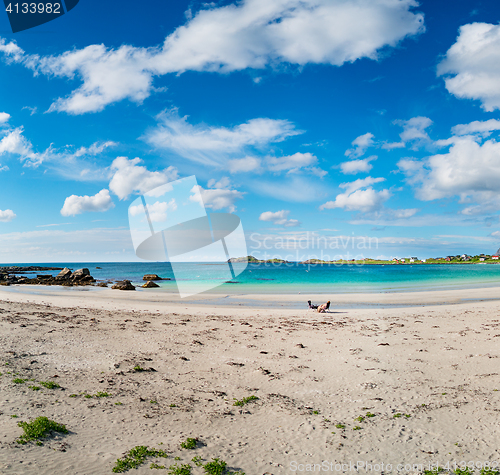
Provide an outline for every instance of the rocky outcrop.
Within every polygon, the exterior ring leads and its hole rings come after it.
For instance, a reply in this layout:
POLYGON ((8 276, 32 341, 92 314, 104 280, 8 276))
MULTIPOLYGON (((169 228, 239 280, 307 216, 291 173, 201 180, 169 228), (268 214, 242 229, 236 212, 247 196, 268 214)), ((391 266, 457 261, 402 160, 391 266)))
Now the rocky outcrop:
POLYGON ((65 267, 56 277, 56 279, 65 280, 70 278, 72 274, 72 272, 69 268, 65 267))
POLYGON ((128 280, 123 280, 125 281, 120 281, 115 283, 111 288, 113 289, 124 290, 135 290, 135 286, 131 284, 132 283, 128 280))
POLYGON ((140 287, 144 288, 156 288, 160 287, 159 285, 152 281, 149 281, 147 282, 140 287))
POLYGON ((143 280, 147 281, 164 280, 156 274, 146 274, 145 276, 144 274, 143 280))

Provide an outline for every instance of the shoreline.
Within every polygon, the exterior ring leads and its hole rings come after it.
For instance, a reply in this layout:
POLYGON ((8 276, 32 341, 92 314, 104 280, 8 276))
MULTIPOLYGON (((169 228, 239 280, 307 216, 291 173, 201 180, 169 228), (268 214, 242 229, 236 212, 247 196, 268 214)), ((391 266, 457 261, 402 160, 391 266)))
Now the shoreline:
POLYGON ((366 293, 306 293, 280 294, 264 293, 260 294, 248 293, 201 293, 182 300, 177 293, 151 289, 138 289, 134 291, 123 291, 92 286, 76 287, 14 285, 0 289, 0 300, 14 302, 43 304, 50 301, 55 306, 70 306, 82 308, 152 310, 166 306, 184 309, 188 306, 195 308, 206 307, 229 310, 236 309, 243 310, 247 308, 253 311, 260 309, 280 309, 295 312, 307 309, 307 300, 311 299, 316 304, 330 299, 332 310, 383 308, 407 308, 450 305, 489 301, 494 302, 500 300, 500 286, 464 289, 393 291, 366 293))

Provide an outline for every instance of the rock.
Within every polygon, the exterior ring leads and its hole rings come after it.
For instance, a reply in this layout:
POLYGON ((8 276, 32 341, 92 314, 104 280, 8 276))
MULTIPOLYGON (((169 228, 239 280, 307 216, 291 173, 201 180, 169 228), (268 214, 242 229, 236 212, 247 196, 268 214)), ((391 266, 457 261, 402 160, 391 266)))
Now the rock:
POLYGON ((144 275, 143 280, 147 281, 164 280, 156 274, 146 274, 148 275, 144 275))
POLYGON ((49 279, 53 277, 50 275, 37 275, 37 279, 43 280, 45 279, 49 279))
POLYGON ((71 278, 75 280, 78 280, 84 277, 85 276, 89 276, 90 274, 90 272, 88 268, 77 269, 72 275, 71 278))
POLYGON ((56 277, 56 279, 60 279, 64 280, 70 278, 72 274, 72 272, 69 268, 65 267, 56 277))
POLYGON ((108 287, 108 284, 105 282, 101 282, 97 284, 97 286, 102 287, 108 287))
POLYGON ((148 281, 140 287, 145 288, 156 288, 160 287, 159 285, 152 281, 148 281))
POLYGON ((128 280, 123 280, 125 281, 116 282, 112 287, 112 289, 125 290, 135 290, 135 286, 131 284, 132 283, 128 280))

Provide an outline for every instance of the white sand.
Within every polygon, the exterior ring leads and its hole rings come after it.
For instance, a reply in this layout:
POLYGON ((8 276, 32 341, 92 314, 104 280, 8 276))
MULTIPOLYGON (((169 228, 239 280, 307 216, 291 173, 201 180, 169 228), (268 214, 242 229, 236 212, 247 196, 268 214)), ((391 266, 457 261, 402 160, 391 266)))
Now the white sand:
MULTIPOLYGON (((500 320, 497 300, 479 301, 500 295, 497 289, 485 289, 362 295, 335 295, 331 314, 277 307, 305 300, 308 296, 228 296, 220 306, 221 296, 200 296, 187 303, 174 296, 153 291, 129 293, 107 289, 77 290, 14 287, 0 290, 0 468, 1 474, 110 474, 117 458, 137 444, 169 450, 171 458, 155 460, 160 464, 187 463, 195 456, 223 458, 234 471, 241 470, 250 475, 300 473, 298 464, 366 462, 390 464, 419 464, 500 460, 500 366, 499 362, 500 320), (22 431, 16 424, 42 415, 66 425, 70 434, 47 439, 42 446, 15 444, 22 431), (64 389, 33 391, 27 387, 46 380, 58 382, 64 389), (199 449, 179 450, 179 443, 189 437, 199 437, 199 449), (253 395, 260 399, 243 407, 233 406, 234 400, 253 395), (79 394, 107 391, 112 397, 87 398, 79 394), (372 304, 372 309, 340 309, 353 303, 372 304), (381 308, 374 305, 415 305, 414 307, 381 308), (36 380, 20 384, 12 383, 14 377, 36 380), (376 415, 359 422, 354 419, 369 412, 376 415), (135 372, 136 365, 157 371, 135 372), (255 306, 238 305, 251 300, 255 306), (267 308, 256 307, 264 301, 267 308)), ((149 461, 133 474, 153 473, 149 461)), ((194 468, 192 474, 202 474, 201 468, 194 468)), ((419 473, 417 469, 401 473, 419 473)))

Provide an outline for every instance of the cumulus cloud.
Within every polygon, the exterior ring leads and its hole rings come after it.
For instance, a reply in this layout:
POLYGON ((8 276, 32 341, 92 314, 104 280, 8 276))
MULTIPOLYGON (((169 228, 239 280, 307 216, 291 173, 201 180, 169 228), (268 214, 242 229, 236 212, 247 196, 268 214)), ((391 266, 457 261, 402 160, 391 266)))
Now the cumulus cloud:
POLYGON ((266 118, 252 119, 246 122, 230 128, 222 127, 213 127, 203 124, 192 125, 188 121, 188 116, 180 117, 177 108, 162 112, 157 117, 158 125, 144 135, 144 140, 155 148, 168 150, 192 161, 214 166, 225 166, 227 159, 235 154, 244 155, 247 147, 262 147, 272 143, 280 142, 289 137, 304 133, 295 128, 294 124, 286 120, 277 120, 266 118))
POLYGON ((353 148, 349 149, 345 152, 345 156, 352 158, 357 158, 363 155, 368 148, 374 144, 374 135, 371 133, 367 133, 358 137, 352 142, 353 148))
POLYGON ((414 0, 284 0, 271 2, 260 0, 244 0, 238 3, 221 6, 206 4, 205 8, 187 17, 187 22, 169 35, 161 46, 146 48, 124 45, 114 50, 103 45, 93 45, 52 56, 28 55, 13 42, 0 41, 0 52, 4 53, 6 61, 22 63, 36 73, 72 79, 77 76, 83 83, 67 97, 58 99, 51 105, 50 111, 63 111, 73 114, 99 111, 109 104, 125 99, 140 103, 153 92, 153 76, 192 71, 228 72, 289 64, 301 66, 308 64, 328 64, 336 66, 362 58, 378 59, 380 50, 388 46, 395 47, 404 37, 416 35, 424 31, 423 14, 411 11, 419 4, 414 0))
POLYGON ((419 116, 406 120, 395 120, 393 123, 402 127, 404 131, 399 134, 401 139, 401 142, 387 143, 383 144, 382 148, 386 149, 403 148, 409 143, 411 144, 411 148, 416 149, 432 141, 426 131, 426 129, 432 125, 432 120, 426 117, 419 116))
POLYGON ((130 160, 126 157, 118 157, 113 162, 110 168, 113 175, 109 184, 109 189, 122 200, 127 198, 131 193, 144 193, 168 182, 178 178, 177 169, 171 166, 161 171, 150 172, 146 167, 139 165, 143 161, 139 158, 135 158, 130 160))
POLYGON ((317 158, 310 153, 296 153, 290 156, 276 157, 266 157, 266 165, 269 170, 273 172, 291 171, 292 172, 302 168, 309 167, 317 163, 317 158))
POLYGON ((5 124, 10 118, 11 117, 10 114, 4 112, 0 112, 0 125, 5 124))
MULTIPOLYGON (((152 222, 165 222, 167 218, 167 211, 170 210, 174 211, 177 209, 177 205, 176 201, 173 197, 169 202, 157 201, 152 204, 147 204, 146 207, 148 212, 149 218, 152 222)), ((131 206, 129 209, 129 213, 131 216, 142 215, 144 212, 144 208, 142 204, 135 206, 131 206)))
POLYGON ((456 137, 448 152, 431 156, 421 161, 413 159, 404 159, 398 162, 399 169, 405 174, 407 182, 415 187, 417 199, 426 201, 457 196, 461 203, 478 203, 478 205, 466 207, 461 213, 466 214, 476 214, 490 210, 498 210, 500 203, 500 190, 498 185, 500 178, 500 143, 490 139, 482 144, 478 142, 476 137, 469 136, 456 137))
POLYGON ((63 207, 60 212, 62 216, 72 216, 86 212, 104 212, 114 207, 114 205, 107 189, 100 190, 100 192, 93 196, 82 196, 72 195, 66 198, 63 207))
POLYGON ((8 209, 4 210, 0 210, 0 222, 9 222, 13 220, 16 216, 16 215, 11 209, 8 209))
POLYGON ((374 167, 370 162, 377 159, 377 156, 373 155, 365 159, 353 160, 346 162, 340 163, 341 170, 343 174, 348 174, 367 173, 374 167))
POLYGON ((190 201, 198 202, 215 211, 221 209, 228 209, 229 212, 233 213, 236 209, 235 205, 236 201, 243 198, 244 193, 236 190, 232 189, 230 181, 227 177, 223 177, 220 181, 210 180, 207 184, 208 188, 206 190, 201 186, 195 186, 190 192, 194 194, 190 196, 190 201))
POLYGON ((390 198, 391 193, 387 188, 380 191, 375 191, 371 185, 380 182, 385 181, 385 178, 381 178, 366 177, 368 178, 355 180, 354 182, 344 183, 339 186, 347 191, 336 196, 335 201, 329 201, 320 206, 320 210, 340 208, 350 211, 360 211, 365 213, 372 212, 379 210, 383 207, 384 202, 390 198))
POLYGON ((455 43, 451 46, 442 62, 438 65, 437 72, 439 76, 445 76, 445 86, 449 92, 459 98, 473 99, 481 101, 482 108, 490 112, 500 108, 500 25, 484 23, 472 23, 460 27, 458 37, 455 43))
POLYGON ((459 124, 451 128, 452 135, 461 135, 478 134, 484 137, 491 135, 492 131, 500 130, 500 120, 494 119, 490 119, 486 121, 474 121, 468 124, 459 124))
POLYGON ((88 155, 95 156, 102 153, 109 147, 118 145, 112 141, 108 141, 104 142, 96 142, 89 147, 81 147, 73 154, 77 157, 88 155))
POLYGON ((255 157, 250 156, 240 159, 232 159, 228 161, 228 168, 230 173, 232 174, 249 172, 253 172, 258 173, 262 170, 261 167, 261 160, 255 157))
POLYGON ((261 214, 259 218, 260 221, 271 222, 276 225, 281 225, 285 227, 295 227, 300 226, 300 222, 295 219, 287 219, 290 212, 289 210, 281 210, 274 212, 268 211, 261 214))
POLYGON ((19 127, 8 132, 0 141, 0 155, 5 154, 13 154, 21 156, 21 160, 29 159, 33 159, 37 156, 33 151, 33 147, 30 141, 23 136, 23 127, 19 127))

